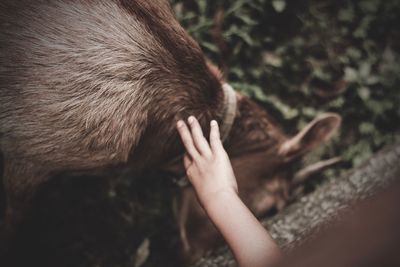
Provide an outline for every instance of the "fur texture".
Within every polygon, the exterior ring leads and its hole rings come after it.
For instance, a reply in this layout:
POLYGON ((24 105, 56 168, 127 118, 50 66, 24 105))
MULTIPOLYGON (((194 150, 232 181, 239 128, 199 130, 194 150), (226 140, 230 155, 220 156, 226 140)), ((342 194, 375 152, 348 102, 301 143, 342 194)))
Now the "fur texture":
POLYGON ((16 213, 23 213, 40 184, 60 173, 95 173, 104 175, 106 171, 127 163, 134 168, 141 169, 159 164, 165 160, 183 151, 175 127, 175 122, 190 115, 197 116, 204 128, 208 130, 208 120, 221 119, 223 95, 220 81, 209 68, 199 47, 181 27, 175 19, 166 1, 82 0, 4 0, 0 4, 0 148, 4 158, 4 182, 7 195, 8 214, 7 219, 13 221, 16 213))

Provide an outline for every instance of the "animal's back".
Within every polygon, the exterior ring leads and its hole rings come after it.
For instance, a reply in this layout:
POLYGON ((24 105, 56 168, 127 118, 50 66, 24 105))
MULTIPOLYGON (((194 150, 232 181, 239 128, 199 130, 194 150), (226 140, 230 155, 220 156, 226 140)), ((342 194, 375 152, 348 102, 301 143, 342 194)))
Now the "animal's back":
POLYGON ((83 168, 93 168, 103 161, 126 162, 130 150, 139 140, 148 123, 150 112, 157 108, 152 103, 174 93, 160 87, 158 82, 164 82, 166 88, 175 70, 176 60, 160 38, 150 28, 140 16, 136 16, 123 7, 123 1, 96 0, 92 1, 67 1, 63 0, 41 1, 6 1, 1 3, 0 58, 0 132, 2 136, 1 149, 12 154, 16 157, 50 163, 64 168, 85 161, 83 168))
POLYGON ((114 130, 129 130, 135 133, 134 124, 145 117, 143 98, 150 92, 138 91, 141 75, 145 75, 139 70, 146 67, 145 58, 151 56, 141 45, 142 42, 152 42, 151 37, 143 29, 139 22, 127 14, 112 1, 97 1, 96 6, 87 1, 32 1, 16 2, 3 9, 1 36, 1 106, 1 130, 6 140, 2 145, 13 145, 13 153, 21 153, 25 157, 48 154, 52 160, 63 160, 66 156, 73 160, 75 154, 81 159, 83 150, 103 150, 105 145, 109 149, 117 151, 120 145, 118 135, 125 133, 114 130), (54 158, 61 149, 63 154, 61 159, 54 158))

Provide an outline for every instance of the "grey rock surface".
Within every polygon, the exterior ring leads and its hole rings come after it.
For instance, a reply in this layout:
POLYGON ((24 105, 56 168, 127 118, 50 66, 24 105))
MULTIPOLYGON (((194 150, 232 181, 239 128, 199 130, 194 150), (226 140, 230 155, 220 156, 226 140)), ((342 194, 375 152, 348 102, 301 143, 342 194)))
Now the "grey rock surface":
MULTIPOLYGON (((303 197, 276 216, 263 222, 273 237, 284 250, 289 250, 294 248, 304 240, 309 237, 311 232, 318 230, 324 223, 336 217, 336 214, 356 201, 364 199, 370 196, 389 185, 395 179, 400 179, 400 143, 385 148, 364 163, 340 178, 328 180, 312 193, 303 197)), ((222 247, 209 256, 198 261, 193 267, 228 267, 237 266, 232 255, 227 247, 222 247)))

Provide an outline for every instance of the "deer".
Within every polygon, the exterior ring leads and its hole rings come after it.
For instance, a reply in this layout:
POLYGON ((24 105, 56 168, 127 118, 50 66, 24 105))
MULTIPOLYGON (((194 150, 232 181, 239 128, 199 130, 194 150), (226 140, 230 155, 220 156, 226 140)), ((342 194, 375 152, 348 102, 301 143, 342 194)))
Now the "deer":
MULTIPOLYGON (((335 113, 324 113, 318 116, 294 136, 287 136, 269 115, 249 98, 236 91, 237 101, 237 109, 233 125, 229 135, 225 141, 224 146, 230 158, 237 181, 239 190, 239 196, 244 203, 257 218, 261 219, 275 211, 280 211, 302 194, 302 185, 310 178, 328 168, 333 166, 342 160, 338 157, 321 161, 305 167, 293 175, 288 170, 293 163, 318 146, 328 141, 341 124, 341 118, 335 113)), ((193 263, 222 244, 222 237, 208 217, 196 196, 195 189, 185 182, 185 175, 179 180, 181 188, 180 195, 176 197, 174 209, 181 242, 180 257, 185 265, 193 263)))
POLYGON ((72 0, 54 0, 44 1, 22 0, 4 0, 0 4, 0 147, 3 168, 2 175, 6 200, 1 241, 6 247, 30 208, 40 187, 55 177, 67 174, 72 176, 85 174, 105 176, 121 171, 128 167, 141 171, 156 167, 171 166, 169 162, 183 154, 184 150, 175 127, 175 122, 194 114, 205 131, 209 131, 209 121, 214 118, 220 124, 226 147, 231 156, 244 197, 250 189, 246 189, 247 181, 253 172, 269 174, 279 166, 308 151, 329 138, 341 121, 337 114, 328 114, 307 126, 301 135, 288 139, 277 127, 274 121, 263 108, 234 90, 224 81, 220 72, 208 62, 199 46, 182 27, 176 19, 167 0, 72 0))

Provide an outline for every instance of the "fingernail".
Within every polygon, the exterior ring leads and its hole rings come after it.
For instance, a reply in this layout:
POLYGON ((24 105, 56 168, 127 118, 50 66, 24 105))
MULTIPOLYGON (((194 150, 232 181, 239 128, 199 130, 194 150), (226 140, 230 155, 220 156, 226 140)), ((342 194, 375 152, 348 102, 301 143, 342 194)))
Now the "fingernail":
POLYGON ((180 119, 177 123, 177 127, 179 128, 183 126, 183 121, 181 120, 180 119))
POLYGON ((190 123, 193 123, 194 121, 194 117, 192 116, 191 115, 188 119, 189 124, 190 123))
POLYGON ((210 124, 212 125, 210 126, 217 126, 217 122, 214 120, 212 120, 210 124))

